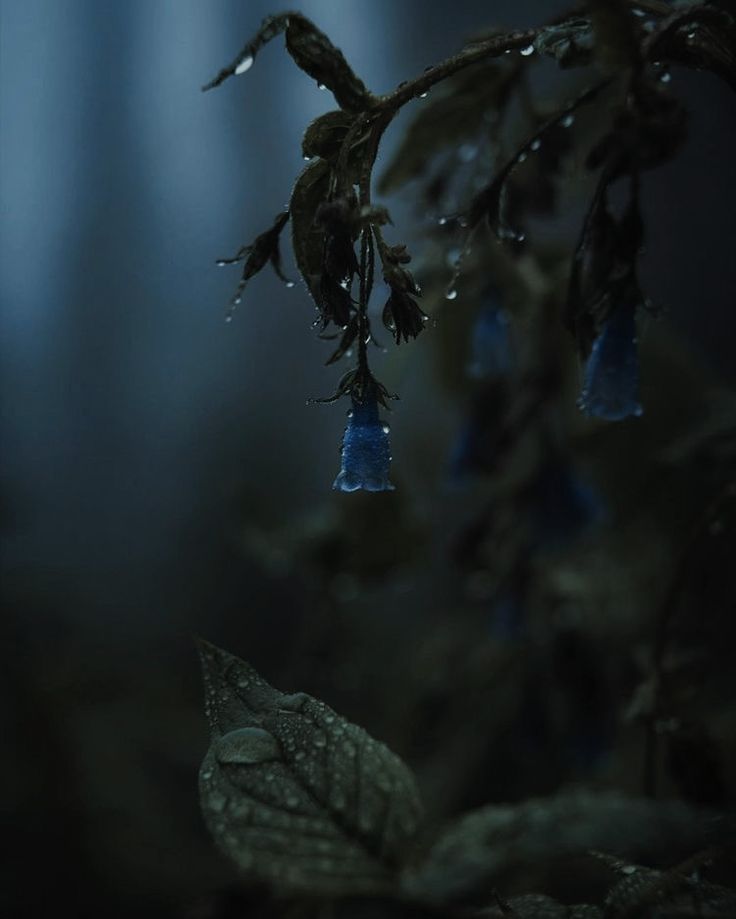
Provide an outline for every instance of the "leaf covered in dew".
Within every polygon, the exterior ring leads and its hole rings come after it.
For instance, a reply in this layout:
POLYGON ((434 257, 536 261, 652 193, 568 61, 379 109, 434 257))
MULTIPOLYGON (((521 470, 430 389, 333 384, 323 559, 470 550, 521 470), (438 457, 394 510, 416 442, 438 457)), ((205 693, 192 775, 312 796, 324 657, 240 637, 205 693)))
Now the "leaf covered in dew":
POLYGON ((303 693, 285 694, 270 686, 249 664, 203 641, 201 651, 211 743, 200 770, 200 798, 204 819, 217 844, 250 881, 263 883, 281 893, 329 896, 388 893, 394 888, 396 875, 409 854, 421 817, 421 804, 413 776, 401 760, 361 728, 345 720, 322 702, 303 693))

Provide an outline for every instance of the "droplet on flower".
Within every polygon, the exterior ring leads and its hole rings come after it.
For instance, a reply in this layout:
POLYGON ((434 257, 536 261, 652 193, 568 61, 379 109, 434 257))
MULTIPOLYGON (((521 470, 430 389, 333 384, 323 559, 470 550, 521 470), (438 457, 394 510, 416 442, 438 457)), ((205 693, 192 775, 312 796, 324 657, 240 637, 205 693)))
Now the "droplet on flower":
POLYGON ((250 54, 249 54, 241 60, 237 65, 234 71, 234 75, 240 75, 248 71, 252 66, 254 62, 254 57, 250 54))
POLYGON ((595 339, 585 367, 583 386, 578 404, 582 411, 588 415, 607 420, 621 420, 627 417, 641 415, 643 410, 639 400, 639 364, 637 351, 634 307, 620 305, 606 320, 599 335, 595 339))

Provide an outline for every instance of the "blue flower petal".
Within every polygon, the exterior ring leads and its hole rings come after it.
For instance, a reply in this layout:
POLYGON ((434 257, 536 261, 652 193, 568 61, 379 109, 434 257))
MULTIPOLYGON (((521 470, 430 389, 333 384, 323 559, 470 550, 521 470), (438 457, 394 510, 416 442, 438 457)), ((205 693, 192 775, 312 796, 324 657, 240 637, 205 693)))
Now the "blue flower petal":
POLYGON ((605 322, 599 335, 594 341, 585 369, 583 387, 577 404, 588 415, 607 420, 621 420, 627 417, 641 415, 643 410, 639 400, 639 364, 637 352, 634 311, 633 307, 618 307, 605 322))
POLYGON ((468 375, 476 379, 508 375, 514 368, 514 357, 509 334, 509 320, 505 311, 494 304, 482 308, 474 324, 471 343, 471 360, 467 370, 468 375))
POLYGON ((351 492, 361 489, 373 492, 395 490, 389 479, 391 455, 388 434, 388 426, 381 421, 378 414, 378 406, 375 396, 368 396, 362 403, 353 398, 353 408, 348 414, 348 421, 342 441, 342 458, 341 469, 333 484, 334 489, 346 492, 351 492))

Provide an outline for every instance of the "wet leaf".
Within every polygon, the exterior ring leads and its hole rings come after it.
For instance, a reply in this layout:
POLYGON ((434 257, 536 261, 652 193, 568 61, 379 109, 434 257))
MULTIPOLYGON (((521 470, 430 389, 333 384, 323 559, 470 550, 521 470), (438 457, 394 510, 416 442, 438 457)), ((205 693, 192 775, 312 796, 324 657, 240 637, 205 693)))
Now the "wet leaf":
POLYGON ((249 664, 203 641, 201 647, 211 744, 200 769, 201 806, 206 823, 221 850, 232 859, 249 880, 266 884, 279 893, 335 896, 346 894, 389 892, 394 886, 396 874, 409 853, 421 819, 421 805, 413 776, 401 760, 361 728, 346 721, 325 704, 303 693, 285 694, 271 687, 249 664))
POLYGON ((218 86, 228 78, 245 72, 250 69, 259 50, 266 44, 286 29, 289 19, 289 13, 265 17, 260 28, 254 37, 248 41, 235 58, 232 63, 223 68, 210 82, 203 86, 203 92, 218 86))
POLYGON ((286 33, 286 43, 287 49, 298 66, 316 80, 320 84, 330 89, 341 108, 355 112, 362 111, 369 107, 371 96, 363 83, 352 71, 341 51, 334 46, 327 36, 305 17, 297 13, 290 13, 286 33))
POLYGON ((324 231, 316 222, 317 211, 328 198, 331 172, 329 165, 325 160, 320 159, 307 165, 298 178, 291 196, 290 209, 292 220, 292 237, 294 254, 298 269, 318 307, 322 301, 320 290, 324 244, 324 231))

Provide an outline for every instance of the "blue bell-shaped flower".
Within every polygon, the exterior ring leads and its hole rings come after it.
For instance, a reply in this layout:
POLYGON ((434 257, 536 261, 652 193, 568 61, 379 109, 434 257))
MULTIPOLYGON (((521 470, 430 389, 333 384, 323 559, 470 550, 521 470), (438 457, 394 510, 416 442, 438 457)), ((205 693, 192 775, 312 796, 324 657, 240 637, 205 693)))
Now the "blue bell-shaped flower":
POLYGON ((639 400, 639 364, 637 352, 634 306, 617 307, 606 320, 599 335, 595 339, 585 367, 583 387, 577 405, 588 415, 607 420, 621 420, 627 417, 641 415, 643 410, 639 400))
POLYGON ((391 455, 388 434, 388 426, 379 419, 376 393, 366 392, 362 402, 353 396, 353 408, 348 414, 348 420, 342 443, 342 458, 341 469, 333 484, 333 489, 349 492, 361 489, 373 492, 395 490, 389 479, 391 455))

